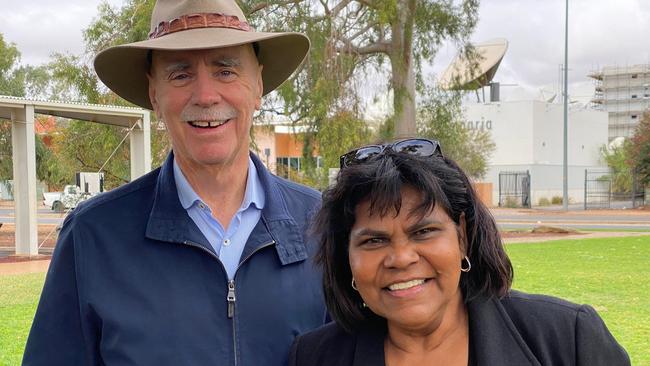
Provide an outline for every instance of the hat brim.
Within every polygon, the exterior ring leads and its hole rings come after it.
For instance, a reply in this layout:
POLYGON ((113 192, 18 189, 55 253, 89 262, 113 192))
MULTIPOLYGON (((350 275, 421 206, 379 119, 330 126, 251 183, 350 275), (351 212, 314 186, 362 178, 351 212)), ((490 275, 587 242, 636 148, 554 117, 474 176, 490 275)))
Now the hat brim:
POLYGON ((95 70, 101 81, 109 88, 121 97, 130 102, 147 109, 153 110, 149 97, 147 75, 148 71, 147 54, 149 50, 193 50, 229 47, 256 42, 259 44, 258 61, 263 67, 262 75, 264 96, 282 84, 301 64, 309 51, 310 45, 309 39, 304 34, 289 32, 282 33, 248 32, 226 28, 199 28, 172 33, 158 38, 112 47, 102 51, 97 55, 94 61, 95 70))

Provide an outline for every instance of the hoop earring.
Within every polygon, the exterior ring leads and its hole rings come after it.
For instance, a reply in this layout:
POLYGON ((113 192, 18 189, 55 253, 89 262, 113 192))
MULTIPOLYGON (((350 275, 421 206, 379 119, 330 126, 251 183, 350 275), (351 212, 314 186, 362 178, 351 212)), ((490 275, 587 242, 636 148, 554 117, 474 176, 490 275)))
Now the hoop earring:
POLYGON ((460 269, 461 271, 466 273, 470 271, 472 267, 471 263, 468 257, 466 255, 461 261, 461 267, 460 269), (463 267, 463 260, 466 261, 467 265, 467 267, 463 267))
POLYGON ((351 286, 354 290, 358 292, 358 288, 356 286, 355 280, 353 277, 351 281, 351 286))

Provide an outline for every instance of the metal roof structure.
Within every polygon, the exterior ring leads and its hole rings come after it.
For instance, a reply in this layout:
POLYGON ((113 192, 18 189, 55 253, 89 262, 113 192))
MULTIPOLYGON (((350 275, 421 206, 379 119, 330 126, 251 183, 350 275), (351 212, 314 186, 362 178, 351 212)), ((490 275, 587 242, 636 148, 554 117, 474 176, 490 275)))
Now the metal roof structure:
POLYGON ((89 104, 73 102, 47 101, 17 97, 0 95, 0 118, 11 120, 11 114, 17 105, 33 105, 35 113, 65 118, 81 120, 130 128, 135 121, 142 119, 143 115, 150 112, 144 109, 138 108, 107 105, 89 104))
POLYGON ((35 134, 34 122, 36 114, 40 114, 87 121, 129 128, 131 165, 131 180, 151 171, 150 125, 150 112, 144 109, 114 106, 39 100, 0 95, 0 119, 7 119, 12 125, 12 146, 16 236, 16 255, 38 255, 37 228, 35 134))

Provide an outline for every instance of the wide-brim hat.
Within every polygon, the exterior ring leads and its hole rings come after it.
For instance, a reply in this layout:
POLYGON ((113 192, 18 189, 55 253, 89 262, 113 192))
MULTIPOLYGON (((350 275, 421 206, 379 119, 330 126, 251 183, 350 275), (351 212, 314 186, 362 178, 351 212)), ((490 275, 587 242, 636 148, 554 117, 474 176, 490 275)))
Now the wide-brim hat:
POLYGON ((282 84, 301 65, 310 48, 309 39, 301 33, 289 32, 255 32, 248 23, 243 13, 234 0, 158 0, 153 10, 150 35, 148 40, 111 47, 100 52, 95 58, 94 63, 95 71, 103 83, 122 98, 144 108, 153 109, 149 97, 147 76, 149 65, 147 58, 150 50, 193 50, 219 48, 257 43, 257 59, 262 66, 263 95, 268 94, 282 84))

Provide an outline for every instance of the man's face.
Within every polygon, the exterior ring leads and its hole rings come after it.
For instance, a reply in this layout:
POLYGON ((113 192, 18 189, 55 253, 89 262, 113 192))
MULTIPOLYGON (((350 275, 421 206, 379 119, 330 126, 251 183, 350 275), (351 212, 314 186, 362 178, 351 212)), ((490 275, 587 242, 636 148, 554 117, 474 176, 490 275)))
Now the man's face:
POLYGON ((149 78, 149 95, 156 114, 167 126, 176 158, 180 166, 192 170, 209 166, 224 166, 242 164, 247 164, 249 137, 253 114, 260 107, 263 88, 260 66, 250 45, 242 45, 233 47, 203 50, 175 51, 154 51, 149 78))

